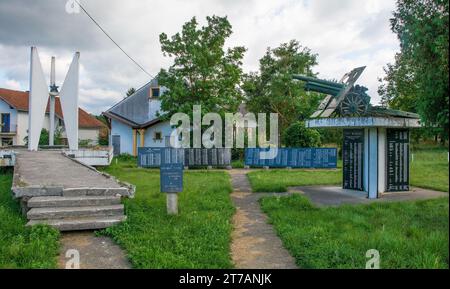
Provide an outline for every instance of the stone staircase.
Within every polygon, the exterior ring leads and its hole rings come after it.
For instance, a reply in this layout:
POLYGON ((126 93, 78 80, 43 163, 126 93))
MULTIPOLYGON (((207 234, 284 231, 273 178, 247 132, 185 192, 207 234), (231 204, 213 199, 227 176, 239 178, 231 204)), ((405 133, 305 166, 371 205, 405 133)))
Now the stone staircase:
POLYGON ((110 195, 112 196, 98 195, 68 196, 63 194, 62 196, 51 196, 33 197, 28 200, 27 205, 28 209, 27 218, 29 221, 26 225, 47 224, 61 231, 90 230, 101 229, 106 228, 119 223, 125 220, 124 207, 121 203, 121 196, 110 195))
POLYGON ((16 160, 12 188, 13 196, 20 200, 22 211, 29 221, 26 225, 47 224, 61 231, 94 230, 106 228, 126 220, 123 203, 121 205, 121 198, 133 198, 135 191, 135 186, 121 181, 92 167, 70 158, 57 150, 50 150, 34 152, 19 149, 16 160))

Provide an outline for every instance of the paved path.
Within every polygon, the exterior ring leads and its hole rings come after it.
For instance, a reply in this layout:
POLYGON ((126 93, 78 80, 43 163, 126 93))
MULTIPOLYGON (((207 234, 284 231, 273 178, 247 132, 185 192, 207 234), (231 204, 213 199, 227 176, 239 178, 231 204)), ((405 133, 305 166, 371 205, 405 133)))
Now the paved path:
POLYGON ((317 206, 338 206, 346 204, 365 204, 377 202, 386 202, 411 201, 429 199, 444 197, 449 197, 448 193, 413 187, 411 191, 403 192, 391 192, 382 194, 381 198, 375 199, 367 199, 367 193, 358 191, 342 189, 341 187, 333 186, 302 186, 300 187, 291 187, 287 190, 291 193, 300 193, 306 196, 317 206))
MULTIPOLYGON (((232 258, 236 268, 243 269, 293 269, 298 267, 295 264, 295 260, 283 246, 281 241, 274 230, 271 225, 267 223, 267 217, 261 210, 258 200, 262 197, 275 194, 256 193, 252 193, 250 184, 247 178, 247 171, 243 170, 231 170, 229 173, 232 179, 233 190, 232 199, 236 208, 236 213, 233 218, 234 228, 232 235, 232 242, 231 246, 232 258)), ((275 195, 288 195, 286 193, 275 195)))
POLYGON ((25 150, 17 150, 18 153, 16 161, 15 172, 20 178, 20 186, 61 186, 65 188, 96 187, 94 188, 120 188, 121 186, 115 181, 102 175, 97 172, 86 167, 62 155, 61 151, 44 151, 32 152, 25 150))
POLYGON ((82 232, 77 232, 63 233, 60 240, 62 244, 60 254, 58 261, 58 265, 60 269, 66 269, 66 263, 74 257, 71 255, 66 256, 67 251, 73 249, 78 251, 80 256, 80 269, 129 269, 131 266, 123 250, 109 238, 104 236, 96 237, 93 232, 86 231, 82 232))

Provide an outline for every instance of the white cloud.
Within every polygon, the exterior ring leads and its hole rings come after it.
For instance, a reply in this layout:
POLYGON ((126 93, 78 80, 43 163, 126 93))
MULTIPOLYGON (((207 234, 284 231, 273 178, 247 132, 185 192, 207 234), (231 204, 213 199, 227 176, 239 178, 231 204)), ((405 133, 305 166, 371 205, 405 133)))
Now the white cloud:
POLYGON ((20 90, 22 89, 20 84, 19 82, 15 80, 9 79, 4 82, 4 87, 8 89, 16 90, 20 90))
MULTIPOLYGON (((244 59, 244 70, 249 71, 257 70, 261 58, 268 46, 275 47, 294 38, 319 55, 319 64, 315 70, 323 78, 339 78, 346 72, 357 66, 367 65, 367 69, 359 83, 368 87, 373 103, 378 103, 377 78, 383 75, 382 67, 393 59, 399 43, 389 27, 389 19, 395 7, 395 0, 344 0, 340 1, 334 0, 250 0, 246 1, 230 0, 189 0, 154 0, 150 1, 134 0, 125 1, 113 0, 82 1, 88 10, 119 44, 153 75, 170 65, 171 59, 162 56, 159 40, 160 33, 165 32, 170 36, 181 30, 181 26, 193 16, 203 25, 207 15, 227 15, 233 27, 234 33, 227 42, 228 46, 243 45, 248 49, 244 59)), ((19 82, 21 89, 28 89, 29 46, 33 44, 38 46, 46 76, 49 71, 51 55, 57 55, 57 83, 61 85, 75 51, 81 51, 80 102, 88 111, 99 113, 111 106, 131 87, 137 88, 150 79, 112 44, 84 14, 68 14, 64 12, 65 0, 47 0, 35 1, 18 0, 7 4, 0 2, 0 73, 3 79, 10 79, 19 82), (53 20, 41 16, 42 10, 55 12, 53 20), (23 21, 23 15, 27 15, 27 20, 23 21)))

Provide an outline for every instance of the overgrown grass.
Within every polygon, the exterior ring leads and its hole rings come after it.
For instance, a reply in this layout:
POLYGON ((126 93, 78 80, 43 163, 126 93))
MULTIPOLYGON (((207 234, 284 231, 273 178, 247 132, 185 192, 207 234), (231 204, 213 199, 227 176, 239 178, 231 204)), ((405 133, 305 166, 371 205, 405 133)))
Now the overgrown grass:
POLYGON ((268 197, 261 200, 262 208, 268 215, 284 245, 296 259, 297 265, 303 268, 364 268, 367 261, 366 252, 370 249, 375 249, 380 252, 380 268, 449 268, 449 200, 446 198, 424 201, 393 203, 374 203, 369 205, 345 206, 334 208, 315 208, 306 197, 298 195, 288 197, 268 197))
POLYGON ((20 268, 24 269, 37 268, 56 268, 59 245, 59 232, 47 226, 41 226, 25 227, 26 219, 21 216, 19 205, 11 196, 12 172, 0 171, 0 268, 20 268))
POLYGON ((117 164, 114 160, 112 165, 104 170, 122 180, 137 185, 136 197, 125 201, 127 221, 115 227, 110 228, 102 232, 111 237, 126 250, 129 258, 135 268, 231 268, 230 247, 232 225, 231 220, 234 210, 229 194, 232 189, 226 172, 195 171, 187 171, 184 175, 184 191, 179 194, 179 206, 180 214, 176 216, 168 216, 166 210, 166 195, 159 192, 159 170, 141 169, 136 167, 130 160, 119 160, 117 164))
POLYGON ((448 149, 440 147, 420 147, 411 151, 410 175, 411 179, 411 185, 419 187, 433 189, 435 190, 449 192, 449 176, 448 149))
MULTIPOLYGON (((286 170, 252 171, 248 175, 254 192, 285 192, 289 186, 322 185, 336 185, 342 183, 342 178, 341 161, 338 161, 338 170, 286 170)), ((411 150, 410 177, 410 184, 414 186, 448 192, 449 190, 449 165, 447 159, 447 150, 442 148, 431 148, 423 147, 420 149, 411 150), (414 161, 412 161, 412 154, 414 154, 414 161)))

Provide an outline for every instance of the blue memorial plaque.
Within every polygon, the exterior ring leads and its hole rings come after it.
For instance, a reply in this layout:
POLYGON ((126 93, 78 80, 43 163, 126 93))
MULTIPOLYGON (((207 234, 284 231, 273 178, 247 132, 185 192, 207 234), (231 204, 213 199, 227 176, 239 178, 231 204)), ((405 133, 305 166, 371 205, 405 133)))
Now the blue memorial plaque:
POLYGON ((160 184, 161 192, 166 193, 177 193, 182 192, 183 188, 183 163, 164 163, 160 168, 160 184))
POLYGON ((287 167, 296 168, 337 168, 337 148, 278 148, 278 155, 273 159, 263 159, 260 157, 260 153, 269 149, 265 148, 247 148, 245 151, 245 156, 244 158, 246 166, 261 167, 266 166, 278 168, 283 168, 287 167))

